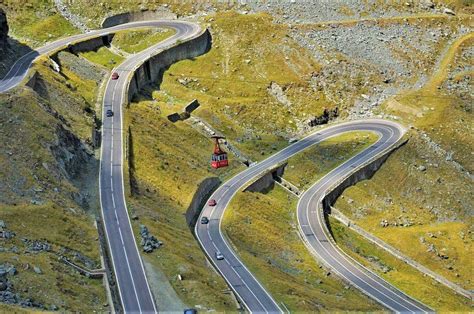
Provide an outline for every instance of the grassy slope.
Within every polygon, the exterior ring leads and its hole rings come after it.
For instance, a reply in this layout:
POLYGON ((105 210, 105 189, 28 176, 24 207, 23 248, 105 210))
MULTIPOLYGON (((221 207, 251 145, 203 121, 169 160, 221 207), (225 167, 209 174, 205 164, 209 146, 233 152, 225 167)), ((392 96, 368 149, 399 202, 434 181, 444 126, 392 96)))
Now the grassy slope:
POLYGON ((154 28, 152 29, 145 29, 129 31, 123 31, 117 32, 113 38, 112 43, 114 45, 118 48, 128 53, 135 53, 162 41, 171 36, 176 32, 170 29, 158 29, 154 28))
POLYGON ((54 304, 60 308, 75 311, 83 310, 90 311, 103 309, 102 305, 106 302, 105 291, 100 281, 85 278, 60 263, 55 255, 48 253, 33 254, 24 252, 25 246, 21 241, 23 237, 33 240, 43 239, 53 244, 53 250, 57 251, 62 247, 73 249, 93 260, 96 264, 100 264, 96 230, 93 226, 93 222, 72 198, 79 191, 74 183, 62 175, 58 164, 48 147, 56 143, 56 125, 62 123, 47 111, 56 112, 70 123, 70 129, 85 137, 85 128, 90 128, 83 112, 86 102, 81 100, 65 85, 66 79, 50 69, 47 61, 41 61, 34 68, 40 73, 51 96, 55 94, 54 101, 48 101, 29 89, 20 88, 8 93, 0 95, 1 116, 10 119, 10 123, 2 122, 1 130, 6 150, 0 158, 2 166, 1 178, 2 186, 0 210, 8 228, 17 235, 14 239, 5 241, 3 246, 8 249, 14 246, 18 246, 19 252, 2 253, 4 260, 16 265, 19 274, 11 278, 15 288, 22 297, 29 297, 48 306, 54 304), (44 274, 39 275, 32 271, 32 265, 40 266, 44 274), (29 201, 33 199, 38 200, 42 205, 34 205, 29 201), (27 263, 31 265, 29 270, 23 269, 27 263))
POLYGON ((441 86, 450 70, 457 62, 456 56, 465 48, 472 46, 472 35, 467 35, 454 42, 431 79, 423 88, 389 100, 385 105, 385 110, 400 116, 406 124, 411 123, 417 128, 410 132, 411 136, 410 142, 393 155, 371 180, 349 188, 344 194, 345 200, 341 199, 335 204, 368 231, 373 233, 432 270, 467 289, 472 289, 474 281, 471 264, 472 246, 471 238, 472 228, 471 210, 473 205, 472 198, 473 182, 446 160, 446 156, 435 153, 423 138, 425 133, 448 152, 453 152, 453 159, 472 173, 473 169, 472 154, 466 147, 473 147, 472 127, 474 120, 468 104, 441 86), (383 229, 379 222, 386 218, 392 226, 383 229), (409 227, 403 227, 399 225, 411 220, 413 225, 409 227), (420 165, 427 166, 426 172, 417 169, 420 165), (355 202, 349 206, 347 199, 351 199, 355 202), (446 254, 448 258, 440 258, 439 254, 446 254), (434 245, 435 250, 430 250, 430 245, 434 245))
POLYGON ((351 256, 386 280, 393 284, 407 294, 421 301, 437 311, 446 312, 467 312, 471 310, 471 305, 469 300, 456 294, 442 285, 428 277, 423 276, 420 272, 372 244, 369 243, 359 235, 347 228, 335 220, 330 219, 331 228, 335 237, 336 242, 351 256), (388 271, 384 273, 383 268, 388 271))
MULTIPOLYGON (((245 263, 262 283, 279 302, 283 302, 292 311, 349 310, 372 311, 378 309, 378 305, 370 301, 352 288, 345 287, 338 279, 326 276, 326 272, 321 268, 308 251, 298 236, 297 223, 295 212, 297 200, 289 195, 281 187, 277 187, 266 194, 245 192, 237 194, 225 214, 223 225, 224 230, 234 247, 245 263)), ((343 161, 333 156, 341 156, 345 159, 355 154, 366 146, 368 139, 364 138, 366 132, 359 132, 342 135, 317 145, 289 160, 289 177, 301 183, 301 176, 305 176, 315 163, 307 164, 306 172, 302 172, 297 164, 305 158, 316 156, 320 159, 333 159, 317 167, 317 175, 310 179, 315 180, 343 161), (295 164, 294 168, 290 167, 295 164)), ((304 181, 305 187, 308 182, 304 181)), ((371 142, 376 138, 372 137, 371 142)))
POLYGON ((273 24, 270 17, 264 14, 252 15, 241 15, 234 13, 220 13, 209 19, 213 39, 213 47, 210 52, 193 60, 187 60, 174 65, 167 71, 161 89, 172 99, 184 102, 197 98, 202 105, 195 113, 203 118, 233 141, 239 143, 239 149, 256 159, 286 145, 286 140, 296 129, 296 121, 304 119, 310 115, 320 115, 325 107, 332 108, 333 104, 324 99, 322 92, 314 92, 310 87, 308 81, 312 72, 318 68, 308 53, 287 36, 288 30, 287 26, 273 24), (267 89, 272 81, 276 82, 285 89, 286 94, 293 105, 288 108, 280 103, 268 93, 267 89), (191 82, 184 86, 177 79, 189 78, 191 82))
POLYGON ((322 177, 326 173, 327 169, 331 169, 353 156, 355 152, 359 151, 375 142, 378 138, 376 134, 369 132, 351 132, 335 137, 331 138, 296 155, 288 160, 288 165, 285 170, 283 177, 300 188, 306 189, 307 188, 322 177))
POLYGON ((394 153, 370 181, 365 181, 347 189, 335 206, 357 221, 358 224, 368 231, 378 236, 427 267, 466 288, 472 287, 472 274, 470 264, 472 248, 470 237, 471 228, 469 220, 464 220, 460 217, 468 217, 471 203, 472 182, 463 175, 452 176, 457 171, 437 155, 429 154, 429 150, 415 133, 407 145, 394 153), (425 158, 429 158, 430 162, 439 164, 438 168, 430 167, 424 173, 416 169, 417 165, 425 164, 425 158), (436 252, 428 252, 429 244, 434 244, 437 250, 445 249, 449 259, 438 258, 436 252), (388 220, 391 226, 384 228, 379 223, 384 219, 388 220), (411 222, 411 227, 402 227, 405 222, 411 222), (421 237, 425 239, 425 243, 421 243, 421 237), (435 237, 430 237, 431 232, 435 237))
MULTIPOLYGON (((147 224, 151 233, 164 242, 164 246, 155 252, 146 256, 147 260, 163 271, 182 300, 190 306, 201 304, 208 308, 222 311, 235 309, 235 305, 229 295, 222 292, 227 288, 222 278, 212 271, 191 232, 187 227, 184 215, 199 184, 204 178, 212 176, 227 177, 230 173, 243 169, 235 160, 231 160, 231 167, 216 171, 210 169, 209 160, 212 149, 212 142, 198 133, 184 122, 174 124, 168 121, 161 111, 162 106, 149 100, 131 104, 127 114, 127 119, 132 131, 132 143, 136 178, 138 183, 139 194, 128 198, 129 208, 140 216, 139 223, 147 224), (176 278, 179 273, 185 279, 179 282, 176 278)), ((138 222, 133 227, 138 230, 138 222)))
POLYGON ((100 47, 97 51, 93 51, 85 52, 80 53, 81 56, 94 63, 104 67, 111 70, 122 62, 124 58, 112 52, 106 47, 100 47))
POLYGON ((9 26, 11 31, 10 35, 32 47, 42 46, 45 42, 52 41, 58 38, 79 33, 79 31, 75 28, 55 10, 53 0, 29 1, 31 0, 5 0, 2 3, 6 10, 9 26))
POLYGON ((469 112, 469 106, 462 106, 462 101, 447 90, 442 89, 441 86, 450 70, 456 64, 454 61, 456 56, 461 50, 471 46, 474 42, 474 33, 470 33, 461 37, 453 43, 446 52, 438 67, 427 84, 419 90, 411 91, 396 97, 385 105, 384 111, 396 114, 402 117, 407 123, 411 123, 427 133, 434 141, 438 143, 447 151, 452 151, 454 154, 454 159, 463 165, 471 174, 474 170, 474 165, 470 153, 465 151, 465 147, 473 147, 474 143, 474 138, 472 135, 472 126, 474 122, 472 112, 469 112))

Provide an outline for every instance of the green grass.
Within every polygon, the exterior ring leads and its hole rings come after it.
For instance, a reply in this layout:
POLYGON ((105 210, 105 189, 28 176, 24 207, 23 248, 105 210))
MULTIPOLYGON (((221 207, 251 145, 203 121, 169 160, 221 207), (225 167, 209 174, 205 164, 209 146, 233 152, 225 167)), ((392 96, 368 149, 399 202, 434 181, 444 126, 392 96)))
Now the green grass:
POLYGON ((471 302, 467 299, 454 293, 443 285, 424 275, 412 267, 406 264, 385 251, 368 242, 356 233, 331 218, 330 219, 331 229, 338 245, 352 257, 404 292, 433 308, 434 310, 442 312, 468 312, 472 310, 471 306, 471 302), (384 267, 390 271, 386 272, 381 271, 384 267))
MULTIPOLYGON (((249 268, 279 302, 283 302, 291 311, 342 310, 374 311, 380 308, 352 288, 346 289, 338 278, 328 277, 305 247, 298 235, 296 213, 297 199, 291 196, 278 186, 266 194, 244 192, 236 195, 226 212, 223 221, 223 229, 235 249, 249 268)), ((291 158, 283 177, 304 188, 313 183, 341 163, 375 141, 378 136, 368 132, 351 132, 330 139, 314 146, 291 158)))
POLYGON ((217 176, 223 179, 236 172, 245 168, 230 155, 230 168, 213 170, 209 163, 213 145, 211 140, 201 135, 184 122, 170 123, 163 112, 165 106, 151 101, 142 101, 138 103, 132 103, 127 113, 126 125, 130 125, 132 132, 132 144, 135 170, 134 174, 137 181, 139 194, 126 197, 129 209, 141 217, 133 226, 138 235, 138 223, 144 223, 157 238, 164 242, 164 246, 153 253, 145 256, 148 262, 157 267, 164 273, 183 302, 191 307, 197 304, 219 311, 232 311, 237 308, 231 297, 223 292, 227 287, 223 279, 210 268, 202 251, 186 224, 184 215, 200 182, 207 177, 217 176), (182 275, 184 280, 177 280, 178 273, 182 275))
POLYGON ((326 173, 327 169, 332 169, 337 166, 375 142, 378 138, 377 134, 370 132, 349 132, 326 140, 316 146, 311 147, 289 159, 283 178, 294 184, 299 188, 305 189, 321 178, 326 173))
POLYGON ((235 196, 225 214, 223 225, 224 232, 235 250, 244 263, 276 300, 279 304, 283 302, 288 309, 293 312, 336 311, 374 311, 382 308, 354 289, 347 286, 336 277, 326 275, 326 271, 320 267, 314 258, 308 251, 298 235, 297 225, 295 214, 297 199, 291 196, 284 190, 278 186, 266 194, 243 192, 239 193, 235 196))
POLYGON ((34 2, 27 0, 7 0, 1 3, 5 6, 7 14, 7 18, 12 35, 27 43, 30 46, 35 47, 40 46, 47 42, 63 37, 79 33, 79 31, 74 27, 56 11, 52 0, 43 0, 34 2))
MULTIPOLYGON (((10 154, 2 154, 0 161, 3 169, 0 173, 1 189, 0 207, 1 219, 5 221, 8 229, 16 233, 16 238, 2 241, 2 247, 9 249, 15 245, 18 249, 18 254, 10 251, 2 253, 2 263, 7 262, 16 266, 18 274, 11 278, 15 290, 23 298, 31 298, 48 306, 54 304, 64 311, 101 311, 106 300, 105 290, 100 280, 87 279, 58 261, 57 256, 49 253, 34 254, 25 252, 25 246, 20 239, 25 238, 33 240, 46 240, 52 244, 55 251, 65 247, 75 250, 99 263, 99 246, 97 240, 97 234, 92 221, 80 206, 72 199, 71 195, 77 195, 78 189, 61 171, 50 149, 56 142, 56 126, 60 121, 47 111, 53 112, 47 100, 41 99, 31 89, 18 89, 0 96, 1 117, 10 117, 11 123, 2 123, 0 128, 4 138, 4 144, 10 154), (33 270, 33 265, 42 268, 43 274, 36 274, 33 270), (42 205, 32 205, 31 200, 38 200, 42 205), (30 269, 24 269, 28 263, 30 269)), ((68 101, 62 95, 56 101, 68 101)))
POLYGON ((468 234, 472 228, 469 214, 472 203, 471 194, 473 187, 472 181, 463 175, 452 176, 457 171, 443 159, 432 152, 416 134, 412 134, 407 144, 394 153, 370 180, 361 182, 347 189, 334 205, 367 231, 374 234, 430 269, 467 289, 471 289, 474 281, 470 264, 472 248, 468 234), (449 259, 440 259, 435 253, 427 251, 430 244, 434 244, 438 250, 445 248, 449 259), (411 221, 411 226, 405 227, 392 225, 384 228, 379 224, 384 218, 391 224, 411 221), (422 172, 417 169, 418 165, 427 165, 427 170, 422 172), (421 244, 420 237, 424 238, 426 242, 421 244), (434 234, 435 238, 430 237, 430 233, 434 234), (437 167, 429 166, 437 163, 437 167), (464 232, 465 238, 461 237, 464 232), (429 160, 430 164, 424 161, 429 160))
POLYGON ((168 38, 175 34, 175 31, 170 29, 159 29, 153 28, 153 29, 127 30, 118 32, 113 36, 112 44, 118 48, 128 53, 136 53, 143 50, 168 38))
POLYGON ((218 14, 205 20, 211 25, 213 40, 213 47, 208 53, 191 60, 187 60, 174 64, 165 74, 161 89, 173 100, 185 102, 198 98, 202 106, 194 113, 223 133, 246 154, 258 160, 287 145, 287 139, 296 132, 298 123, 306 119, 311 115, 320 115, 325 108, 331 109, 335 105, 326 99, 322 91, 316 92, 308 85, 311 74, 319 69, 319 65, 313 60, 310 54, 289 37, 289 28, 284 25, 273 24, 271 17, 265 14, 246 15, 227 12, 218 14), (272 81, 278 83, 284 90, 292 105, 288 108, 278 102, 267 90, 272 81), (185 87, 177 80, 187 78, 191 81, 185 87))
POLYGON ((121 56, 114 53, 105 47, 101 47, 97 51, 81 52, 80 55, 90 61, 108 69, 111 70, 121 63, 126 59, 121 56))

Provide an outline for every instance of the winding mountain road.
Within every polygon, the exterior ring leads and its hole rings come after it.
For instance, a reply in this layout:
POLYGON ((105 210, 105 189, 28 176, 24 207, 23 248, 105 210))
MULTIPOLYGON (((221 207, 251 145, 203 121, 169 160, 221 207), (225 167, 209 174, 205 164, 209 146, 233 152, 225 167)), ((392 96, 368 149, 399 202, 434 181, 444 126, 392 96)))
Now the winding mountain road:
POLYGON ((370 159, 380 155, 397 143, 406 131, 401 126, 391 121, 370 119, 337 124, 311 134, 298 142, 291 145, 238 174, 218 188, 209 198, 217 200, 217 205, 213 207, 205 205, 200 216, 205 216, 209 218, 209 224, 200 224, 199 220, 195 227, 195 233, 201 245, 212 262, 245 305, 252 312, 265 312, 270 313, 283 312, 279 306, 266 290, 250 272, 234 252, 222 233, 221 228, 222 218, 227 207, 234 195, 250 182, 276 165, 307 148, 329 138, 346 132, 357 131, 370 131, 378 133, 380 137, 377 142, 336 168, 316 183, 301 196, 298 206, 298 216, 299 228, 307 246, 317 258, 341 277, 384 306, 396 312, 427 312, 432 310, 406 295, 341 252, 333 242, 324 221, 321 201, 329 189, 352 173, 355 169, 370 159), (221 252, 225 258, 218 261, 215 255, 216 251, 221 252))
MULTIPOLYGON (((380 134, 380 139, 376 143, 335 169, 314 185, 303 194, 298 205, 298 221, 305 243, 314 255, 340 276, 383 305, 396 312, 425 312, 431 310, 419 302, 407 296, 376 275, 370 272, 339 250, 329 237, 322 215, 321 200, 327 190, 367 160, 382 153, 396 143, 404 133, 404 129, 395 123, 383 120, 364 120, 335 125, 319 131, 310 135, 240 173, 228 181, 213 193, 211 197, 217 200, 217 206, 213 207, 205 206, 201 214, 210 218, 209 224, 195 224, 195 234, 208 257, 250 312, 258 313, 262 312, 273 313, 282 312, 281 308, 241 261, 226 240, 221 231, 222 217, 233 196, 250 181, 271 167, 289 158, 295 154, 330 137, 351 131, 362 130, 374 131, 380 134), (215 251, 220 251, 225 256, 225 260, 216 260, 215 251)), ((0 92, 5 92, 21 83, 36 57, 65 48, 72 43, 106 35, 121 30, 145 27, 165 27, 175 29, 176 34, 162 42, 128 58, 114 70, 119 74, 119 80, 109 80, 104 94, 101 156, 100 167, 100 200, 106 234, 123 307, 125 312, 153 313, 157 310, 133 233, 126 205, 124 193, 123 160, 123 122, 122 107, 126 100, 125 94, 128 87, 128 78, 139 64, 147 60, 151 53, 164 49, 178 41, 185 41, 197 35, 201 30, 197 24, 176 20, 158 20, 128 23, 105 29, 96 30, 56 41, 29 53, 19 58, 4 78, 0 80, 0 92), (115 114, 111 117, 105 117, 106 109, 112 109, 115 114)))
POLYGON ((151 54, 164 49, 180 41, 184 42, 199 34, 201 30, 197 24, 183 21, 171 20, 154 20, 129 23, 74 36, 58 40, 25 55, 17 60, 4 78, 0 80, 0 92, 8 91, 21 83, 36 58, 65 48, 73 43, 114 33, 120 30, 148 27, 170 28, 176 31, 174 35, 155 45, 129 57, 114 70, 120 77, 116 80, 108 80, 103 100, 102 121, 102 140, 100 166, 100 202, 105 231, 122 305, 125 312, 130 313, 156 313, 157 309, 149 285, 133 232, 125 201, 123 173, 123 123, 122 106, 128 99, 125 94, 129 83, 129 77, 138 66, 149 58, 151 54), (106 117, 106 112, 109 108, 115 114, 111 117, 106 117))

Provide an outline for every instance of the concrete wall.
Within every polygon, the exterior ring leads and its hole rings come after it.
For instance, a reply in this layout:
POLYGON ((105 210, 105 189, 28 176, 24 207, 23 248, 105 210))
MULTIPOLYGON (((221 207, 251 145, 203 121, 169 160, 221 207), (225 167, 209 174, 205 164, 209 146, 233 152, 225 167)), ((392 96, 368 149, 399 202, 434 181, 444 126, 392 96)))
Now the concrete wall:
POLYGON ((108 46, 113 38, 114 34, 110 34, 101 37, 93 38, 83 41, 69 45, 67 49, 70 52, 76 54, 80 52, 90 51, 94 51, 103 46, 108 46))
POLYGON ((265 193, 274 187, 276 177, 280 177, 284 174, 284 169, 287 165, 287 163, 284 163, 270 169, 264 174, 257 178, 242 191, 247 192, 260 192, 265 193))
POLYGON ((155 11, 143 10, 145 11, 128 12, 112 16, 105 18, 102 22, 102 28, 112 27, 117 25, 130 22, 150 20, 163 19, 175 19, 177 18, 176 14, 170 12, 162 11, 155 11))
POLYGON ((221 183, 221 180, 217 177, 211 177, 203 180, 198 186, 198 188, 194 195, 192 200, 186 212, 186 221, 192 232, 194 233, 194 226, 196 222, 203 207, 204 207, 207 200, 211 195, 218 187, 221 183))
POLYGON ((98 232, 101 252, 104 262, 106 278, 106 281, 108 285, 110 296, 112 302, 111 306, 112 312, 123 313, 123 309, 117 283, 115 279, 115 276, 109 248, 105 232, 105 227, 102 222, 102 217, 96 219, 97 228, 98 232))
POLYGON ((326 213, 330 213, 331 207, 346 188, 353 185, 362 180, 370 179, 390 155, 394 151, 405 144, 408 140, 401 140, 400 142, 387 151, 382 155, 367 163, 354 172, 345 179, 331 190, 326 195, 323 199, 323 208, 326 213))
POLYGON ((185 112, 191 113, 199 107, 200 105, 197 99, 195 99, 191 101, 184 109, 185 112))
POLYGON ((209 31, 207 29, 194 38, 188 41, 176 44, 175 46, 160 52, 153 56, 138 67, 130 81, 128 89, 128 98, 129 102, 132 100, 133 96, 137 94, 142 88, 152 83, 160 83, 162 79, 164 71, 168 69, 170 65, 181 60, 193 58, 205 53, 210 50, 212 38, 209 31))

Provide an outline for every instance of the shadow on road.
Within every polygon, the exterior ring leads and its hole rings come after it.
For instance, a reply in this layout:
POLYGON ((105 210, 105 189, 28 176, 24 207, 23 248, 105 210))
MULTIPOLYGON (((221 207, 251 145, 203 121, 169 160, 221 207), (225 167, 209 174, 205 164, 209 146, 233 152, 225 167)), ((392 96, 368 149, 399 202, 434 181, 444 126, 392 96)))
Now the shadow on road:
POLYGON ((29 54, 34 58, 39 54, 28 46, 12 38, 8 37, 6 41, 2 42, 0 40, 0 79, 4 79, 8 72, 8 77, 15 76, 13 75, 14 69, 10 71, 14 65, 17 60, 28 54, 29 54))

